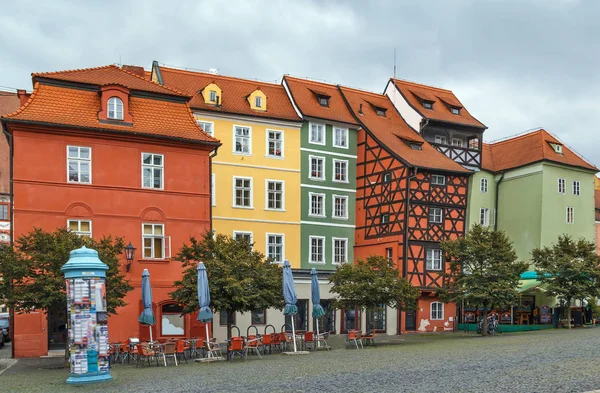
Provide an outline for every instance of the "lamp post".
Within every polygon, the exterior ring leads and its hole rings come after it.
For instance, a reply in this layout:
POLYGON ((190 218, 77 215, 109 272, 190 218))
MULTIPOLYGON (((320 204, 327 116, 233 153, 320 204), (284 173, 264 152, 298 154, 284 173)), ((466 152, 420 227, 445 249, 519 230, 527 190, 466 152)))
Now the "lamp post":
POLYGON ((126 267, 126 271, 129 272, 131 267, 131 264, 134 258, 136 249, 130 242, 125 248, 125 254, 127 262, 126 267))

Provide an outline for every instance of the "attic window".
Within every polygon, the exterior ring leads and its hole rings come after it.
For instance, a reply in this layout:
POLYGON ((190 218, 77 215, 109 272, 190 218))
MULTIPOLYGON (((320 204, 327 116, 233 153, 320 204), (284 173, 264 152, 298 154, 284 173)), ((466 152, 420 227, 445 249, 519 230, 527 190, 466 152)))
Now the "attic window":
POLYGON ((428 109, 432 109, 433 107, 433 101, 426 101, 424 100, 422 104, 424 108, 428 109))
POLYGON ((110 97, 107 104, 108 108, 108 119, 118 120, 122 120, 124 119, 123 114, 123 102, 120 98, 116 97, 110 97))
POLYGON ((562 149, 562 145, 554 143, 550 143, 550 144, 553 149, 557 154, 561 154, 563 153, 562 149))
POLYGON ((460 115, 460 108, 456 107, 451 107, 450 109, 452 114, 456 115, 460 115))
POLYGON ((410 143, 409 146, 410 146, 412 150, 416 150, 421 151, 422 149, 422 145, 417 143, 410 143))
POLYGON ((212 89, 209 93, 209 100, 212 102, 216 102, 217 98, 217 92, 213 90, 212 89))
POLYGON ((318 96, 317 98, 320 105, 324 107, 328 107, 329 105, 329 97, 323 96, 318 96))
POLYGON ((386 113, 386 109, 378 107, 375 107, 375 112, 377 116, 385 117, 386 113))
POLYGON ((257 96, 255 98, 255 106, 258 108, 262 108, 262 98, 263 97, 257 96))

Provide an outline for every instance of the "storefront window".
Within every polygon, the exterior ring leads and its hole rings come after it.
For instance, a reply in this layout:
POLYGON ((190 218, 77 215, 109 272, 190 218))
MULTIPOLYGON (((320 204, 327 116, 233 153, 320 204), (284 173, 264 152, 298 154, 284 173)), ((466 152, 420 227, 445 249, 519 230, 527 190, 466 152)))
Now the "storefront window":
POLYGON ((342 309, 342 333, 346 333, 350 330, 360 330, 360 324, 361 314, 359 309, 355 308, 348 308, 346 309, 342 309))
POLYGON ((366 316, 366 328, 369 332, 373 330, 380 332, 385 332, 386 328, 386 308, 385 304, 381 304, 376 310, 367 311, 366 316))
MULTIPOLYGON (((221 311, 219 314, 219 322, 220 326, 227 326, 227 317, 228 313, 225 311, 221 311)), ((233 315, 232 325, 235 325, 235 312, 233 315)))
MULTIPOLYGON (((308 330, 308 299, 299 299, 297 302, 298 313, 295 317, 294 321, 295 325, 294 327, 296 331, 304 331, 308 330)), ((286 326, 286 330, 291 331, 291 320, 290 316, 286 316, 285 319, 286 326)))
MULTIPOLYGON (((319 332, 323 333, 328 332, 335 335, 335 310, 332 305, 332 300, 321 300, 321 305, 326 313, 319 319, 319 332)), ((317 332, 316 331, 316 318, 313 318, 313 331, 317 332)))
POLYGON ((251 316, 251 323, 254 325, 258 324, 262 325, 266 324, 266 310, 264 309, 262 310, 258 310, 252 311, 251 316))
POLYGON ((177 304, 166 304, 161 307, 162 318, 161 319, 161 335, 165 336, 180 335, 184 335, 184 318, 182 314, 183 310, 183 307, 177 304))

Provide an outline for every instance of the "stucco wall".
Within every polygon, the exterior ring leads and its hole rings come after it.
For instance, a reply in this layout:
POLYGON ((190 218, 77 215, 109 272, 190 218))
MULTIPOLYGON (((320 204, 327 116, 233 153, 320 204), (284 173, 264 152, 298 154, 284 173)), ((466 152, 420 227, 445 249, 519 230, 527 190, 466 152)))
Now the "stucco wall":
POLYGON ((480 222, 480 208, 490 208, 490 225, 492 228, 495 221, 494 212, 495 214, 496 186, 496 180, 494 174, 483 170, 476 172, 469 178, 468 198, 467 221, 467 231, 472 225, 480 222), (487 192, 481 192, 481 179, 486 178, 488 186, 487 192))

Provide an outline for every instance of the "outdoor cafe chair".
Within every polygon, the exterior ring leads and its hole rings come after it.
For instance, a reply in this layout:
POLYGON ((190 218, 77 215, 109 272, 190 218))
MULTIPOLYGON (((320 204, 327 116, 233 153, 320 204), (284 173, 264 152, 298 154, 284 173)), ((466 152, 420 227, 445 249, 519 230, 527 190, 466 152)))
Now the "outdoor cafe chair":
POLYGON ((207 357, 222 357, 222 349, 221 344, 217 343, 215 338, 213 338, 206 341, 206 345, 207 357))
POLYGON ((366 335, 362 336, 362 339, 363 345, 369 345, 369 344, 375 347, 376 346, 375 339, 375 330, 372 330, 371 333, 366 335))
POLYGON ((175 343, 175 352, 176 358, 179 357, 179 358, 183 357, 183 358, 187 364, 188 362, 185 352, 187 349, 184 340, 180 340, 175 343))
POLYGON ((257 355, 258 357, 262 359, 259 348, 261 344, 261 340, 258 338, 253 338, 255 339, 250 339, 245 341, 244 348, 243 356, 244 360, 246 358, 249 351, 254 351, 257 355))
POLYGON ((353 343, 355 344, 356 348, 356 349, 360 349, 359 346, 360 343, 360 347, 363 347, 363 344, 362 344, 360 331, 355 330, 351 330, 347 332, 346 341, 346 348, 353 343))
POLYGON ((309 331, 305 331, 303 337, 303 343, 304 349, 308 350, 309 346, 314 350, 316 349, 316 344, 314 332, 309 331))
POLYGON ((237 355, 244 359, 244 340, 240 337, 233 337, 230 342, 228 351, 230 351, 228 355, 229 359, 227 360, 231 360, 237 355))
POLYGON ((274 336, 276 335, 268 333, 270 334, 265 334, 261 337, 262 345, 264 349, 264 353, 266 353, 267 346, 269 349, 269 353, 272 353, 272 346, 275 345, 274 338, 274 336))
POLYGON ((317 344, 324 343, 327 350, 331 350, 330 346, 328 344, 329 332, 325 332, 317 335, 316 338, 317 344))
POLYGON ((146 359, 148 360, 148 365, 150 365, 150 360, 153 359, 156 361, 156 365, 158 366, 158 357, 156 351, 147 347, 145 347, 141 344, 136 344, 137 354, 137 358, 136 367, 142 362, 146 359))
POLYGON ((167 367, 167 357, 172 357, 174 360, 176 366, 178 366, 176 348, 176 343, 174 342, 168 342, 164 344, 160 344, 161 351, 158 355, 162 355, 164 366, 167 367))

